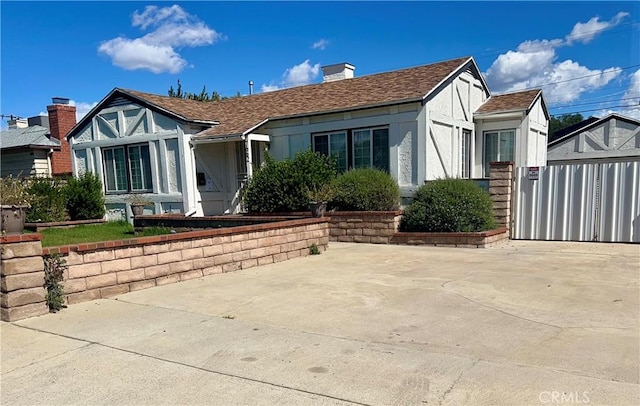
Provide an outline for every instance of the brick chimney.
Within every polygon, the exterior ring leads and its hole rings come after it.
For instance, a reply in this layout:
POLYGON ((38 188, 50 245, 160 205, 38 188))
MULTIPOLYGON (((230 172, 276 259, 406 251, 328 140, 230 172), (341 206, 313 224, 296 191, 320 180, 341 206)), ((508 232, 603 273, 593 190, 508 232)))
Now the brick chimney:
POLYGON ((56 97, 52 99, 52 105, 47 106, 49 118, 49 126, 51 136, 59 140, 61 145, 60 151, 54 151, 52 155, 52 175, 72 174, 72 159, 70 146, 66 138, 67 133, 76 125, 76 107, 69 105, 69 99, 56 97))

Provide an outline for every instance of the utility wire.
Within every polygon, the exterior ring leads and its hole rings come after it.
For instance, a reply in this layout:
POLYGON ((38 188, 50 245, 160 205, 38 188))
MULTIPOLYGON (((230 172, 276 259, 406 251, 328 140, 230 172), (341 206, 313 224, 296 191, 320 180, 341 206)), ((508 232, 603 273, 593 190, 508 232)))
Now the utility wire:
MULTIPOLYGON (((606 110, 610 110, 618 108, 625 108, 628 110, 639 110, 640 106, 639 106, 617 105, 619 106, 613 106, 601 108, 580 110, 568 112, 564 112, 558 115, 560 115, 561 116, 585 112, 599 111, 606 110)), ((556 115, 552 114, 550 114, 554 116, 556 115)))
MULTIPOLYGON (((564 80, 554 82, 550 82, 545 84, 537 85, 533 87, 521 89, 520 91, 532 90, 544 87, 555 85, 560 83, 564 83, 591 77, 604 75, 606 73, 602 71, 598 73, 582 76, 564 80)), ((611 72, 617 72, 633 68, 640 66, 640 64, 631 65, 623 68, 616 68, 611 72)))
POLYGON ((631 100, 640 99, 640 95, 637 95, 639 96, 623 98, 614 100, 608 100, 592 102, 583 103, 571 104, 556 106, 551 106, 549 107, 555 109, 570 108, 576 106, 589 105, 594 104, 613 103, 620 102, 626 100, 631 100))

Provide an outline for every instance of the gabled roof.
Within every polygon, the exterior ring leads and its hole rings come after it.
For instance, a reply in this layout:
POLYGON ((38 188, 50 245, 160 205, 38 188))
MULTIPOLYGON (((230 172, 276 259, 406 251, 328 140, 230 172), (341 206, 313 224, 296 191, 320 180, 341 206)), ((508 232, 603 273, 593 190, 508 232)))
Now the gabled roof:
POLYGON ((4 150, 12 148, 33 148, 60 149, 60 141, 50 136, 50 129, 37 125, 29 127, 12 129, 0 132, 0 148, 4 150))
POLYGON ((593 120, 591 120, 595 117, 591 117, 570 127, 575 127, 572 131, 567 133, 563 136, 552 141, 548 143, 548 146, 552 146, 571 138, 585 131, 587 131, 600 125, 614 118, 640 127, 640 121, 630 117, 624 116, 616 113, 612 113, 602 118, 593 120))
POLYGON ((571 133, 588 125, 600 120, 599 118, 592 116, 577 123, 571 125, 555 132, 549 135, 549 139, 548 144, 550 144, 556 140, 562 138, 571 133))
MULTIPOLYGON (((534 89, 523 91, 515 92, 492 96, 482 105, 474 113, 479 114, 504 113, 509 112, 524 111, 528 113, 538 99, 542 97, 542 89, 534 89)), ((542 100, 545 113, 548 117, 546 106, 542 100)))
MULTIPOLYGON (((459 70, 471 68, 481 77, 472 57, 464 57, 427 65, 331 82, 302 86, 212 102, 202 102, 169 97, 125 89, 116 88, 86 116, 92 116, 94 111, 100 111, 107 99, 119 96, 124 96, 165 112, 185 122, 207 122, 210 127, 199 133, 198 136, 210 137, 245 134, 269 120, 291 117, 351 110, 423 100, 446 79, 459 70)), ((78 129, 84 126, 87 120, 83 120, 69 133, 69 137, 78 129)))

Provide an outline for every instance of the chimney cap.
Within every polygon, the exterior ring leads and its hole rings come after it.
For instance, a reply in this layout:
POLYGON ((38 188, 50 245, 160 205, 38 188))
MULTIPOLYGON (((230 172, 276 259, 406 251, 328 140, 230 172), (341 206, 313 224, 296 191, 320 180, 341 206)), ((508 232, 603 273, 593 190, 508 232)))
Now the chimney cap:
POLYGON ((55 104, 69 105, 70 99, 69 98, 59 97, 53 97, 52 99, 52 103, 55 104))

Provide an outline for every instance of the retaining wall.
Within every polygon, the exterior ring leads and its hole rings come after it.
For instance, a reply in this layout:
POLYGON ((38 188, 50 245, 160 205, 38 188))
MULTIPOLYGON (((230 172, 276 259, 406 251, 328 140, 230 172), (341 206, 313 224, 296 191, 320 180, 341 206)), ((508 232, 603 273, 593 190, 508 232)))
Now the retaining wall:
POLYGON ((402 211, 386 211, 372 212, 360 211, 348 212, 332 212, 327 214, 330 218, 330 241, 384 244, 390 243, 392 237, 397 231, 402 214, 402 211))
POLYGON ((48 313, 49 309, 45 302, 46 291, 44 287, 44 262, 42 258, 41 234, 23 234, 19 235, 0 236, 1 251, 0 260, 0 318, 4 321, 13 321, 48 313))
POLYGON ((194 231, 182 233, 89 244, 84 244, 43 249, 44 254, 61 253, 68 265, 63 284, 69 304, 113 296, 133 291, 196 278, 208 275, 244 269, 308 255, 310 246, 314 244, 322 251, 326 250, 329 239, 328 218, 315 219, 311 218, 237 227, 194 231))
POLYGON ((432 233, 420 232, 398 232, 392 238, 391 243, 397 244, 414 245, 427 245, 449 247, 474 248, 486 248, 497 244, 501 241, 509 238, 509 231, 505 226, 497 229, 482 232, 456 233, 437 232, 432 233))

